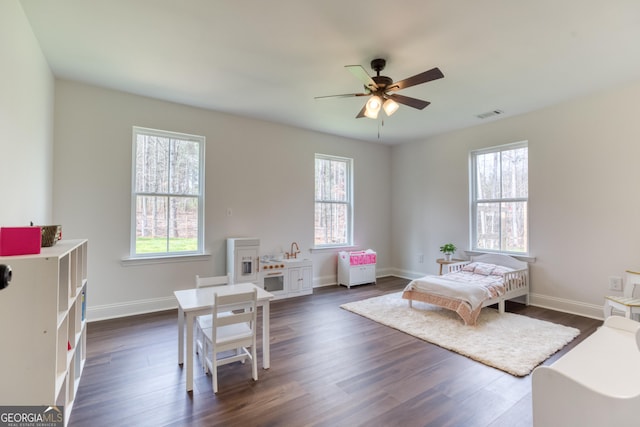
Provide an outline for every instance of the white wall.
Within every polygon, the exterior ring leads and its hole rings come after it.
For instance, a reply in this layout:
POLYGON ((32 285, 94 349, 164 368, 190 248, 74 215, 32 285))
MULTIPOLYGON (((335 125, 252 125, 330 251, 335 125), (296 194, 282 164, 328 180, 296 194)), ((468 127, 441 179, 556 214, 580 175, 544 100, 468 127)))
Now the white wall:
POLYGON ((525 140, 529 141, 530 254, 537 259, 531 266, 533 304, 596 317, 602 317, 603 295, 617 293, 608 290, 609 276, 623 276, 625 269, 640 268, 640 197, 640 123, 637 105, 640 94, 640 82, 543 109, 536 112, 438 136, 423 142, 394 147, 392 154, 392 264, 400 274, 410 277, 420 274, 437 272, 434 260, 439 257, 439 245, 452 241, 462 250, 469 249, 469 195, 468 158, 470 150, 525 140), (424 264, 418 263, 415 253, 425 254, 424 264))
POLYGON ((5 0, 0 2, 0 152, 2 158, 0 164, 0 226, 26 226, 31 221, 38 224, 50 223, 51 216, 53 163, 52 159, 53 141, 53 107, 54 85, 53 77, 20 5, 16 0, 5 0))
POLYGON ((316 286, 336 282, 335 252, 308 252, 313 243, 314 193, 314 156, 316 152, 354 158, 355 184, 355 241, 360 247, 378 249, 381 271, 390 267, 390 147, 335 137, 274 124, 165 102, 67 81, 56 81, 55 116, 55 182, 54 219, 63 225, 64 238, 89 238, 89 282, 88 315, 90 319, 129 314, 174 306, 173 290, 193 287, 195 274, 226 274, 225 237, 255 236, 261 238, 261 252, 265 254, 288 251, 293 240, 298 243, 304 256, 314 260, 314 281, 316 286), (206 248, 212 255, 209 260, 122 266, 121 259, 129 254, 132 130, 133 125, 206 136, 206 248), (232 208, 232 217, 226 216, 227 208, 232 208))
POLYGON ((640 268, 639 186, 640 122, 636 117, 640 83, 613 89, 525 115, 505 119, 436 137, 423 142, 391 147, 329 136, 264 122, 177 105, 65 81, 56 81, 54 110, 54 80, 17 0, 0 1, 0 151, 4 157, 0 171, 0 192, 5 200, 0 211, 0 226, 61 222, 65 238, 90 238, 90 318, 128 314, 171 306, 173 290, 191 286, 194 274, 223 274, 226 236, 259 236, 264 253, 286 251, 294 239, 313 261, 315 286, 335 282, 335 253, 308 253, 313 237, 313 153, 318 152, 355 158, 356 244, 378 250, 381 273, 392 272, 409 277, 435 271, 439 245, 451 241, 464 249, 468 248, 468 152, 473 149, 523 140, 529 140, 531 255, 537 259, 531 267, 534 304, 599 317, 610 276, 622 276, 625 269, 640 268), (206 135, 207 139, 207 166, 206 247, 212 255, 210 260, 151 265, 123 266, 120 260, 129 253, 131 129, 134 125, 206 135), (225 209, 232 208, 233 216, 227 218, 225 209), (424 254, 424 262, 419 264, 417 254, 424 254))

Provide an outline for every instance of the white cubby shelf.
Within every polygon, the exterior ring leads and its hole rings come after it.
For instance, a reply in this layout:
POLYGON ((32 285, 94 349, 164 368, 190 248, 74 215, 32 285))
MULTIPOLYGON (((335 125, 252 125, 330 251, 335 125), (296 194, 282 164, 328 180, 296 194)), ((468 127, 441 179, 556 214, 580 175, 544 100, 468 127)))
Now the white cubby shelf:
POLYGON ((88 240, 61 240, 51 247, 43 247, 40 254, 0 257, 0 263, 11 266, 13 276, 9 286, 0 292, 0 335, 4 344, 0 359, 0 375, 3 379, 0 389, 0 401, 4 405, 43 405, 64 407, 64 425, 68 422, 86 358, 86 328, 87 260, 88 240))

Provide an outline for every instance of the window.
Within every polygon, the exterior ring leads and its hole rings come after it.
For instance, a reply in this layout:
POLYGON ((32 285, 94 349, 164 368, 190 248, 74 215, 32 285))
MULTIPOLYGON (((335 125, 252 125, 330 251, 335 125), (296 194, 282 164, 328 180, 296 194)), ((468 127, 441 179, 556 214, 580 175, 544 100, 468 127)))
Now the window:
POLYGON ((352 244, 352 186, 352 159, 316 154, 315 159, 315 234, 314 243, 316 247, 327 246, 347 246, 352 244))
POLYGON ((528 150, 527 141, 514 144, 471 152, 471 194, 472 250, 525 254, 528 252, 528 150))
POLYGON ((132 215, 131 250, 131 257, 201 254, 204 252, 203 236, 204 202, 204 137, 133 127, 132 215))

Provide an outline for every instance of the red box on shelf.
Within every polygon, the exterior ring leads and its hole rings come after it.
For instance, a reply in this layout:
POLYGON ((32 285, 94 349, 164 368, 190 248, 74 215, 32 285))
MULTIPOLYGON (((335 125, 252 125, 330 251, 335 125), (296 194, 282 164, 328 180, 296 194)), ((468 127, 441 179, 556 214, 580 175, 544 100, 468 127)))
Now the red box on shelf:
POLYGON ((41 251, 41 227, 0 227, 0 256, 22 255, 33 254, 39 254, 41 251))

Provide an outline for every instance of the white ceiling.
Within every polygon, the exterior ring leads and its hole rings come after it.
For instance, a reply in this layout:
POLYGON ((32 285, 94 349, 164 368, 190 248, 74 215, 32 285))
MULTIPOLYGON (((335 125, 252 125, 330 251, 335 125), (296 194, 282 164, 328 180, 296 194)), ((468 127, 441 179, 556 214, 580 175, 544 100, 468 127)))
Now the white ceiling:
POLYGON ((423 139, 428 136, 528 112, 578 96, 640 79, 640 0, 404 0, 400 1, 340 0, 21 0, 21 4, 55 76, 146 96, 363 140, 392 144, 423 139), (395 115, 382 121, 355 117, 367 99, 361 97, 314 100, 315 96, 361 92, 362 84, 343 67, 358 63, 373 75, 369 62, 378 56, 388 60, 383 74, 397 81, 438 66, 445 78, 402 90, 399 94, 429 100, 432 104, 421 111, 403 105, 395 115), (503 110, 504 115, 480 121, 476 115, 496 109, 503 110))

